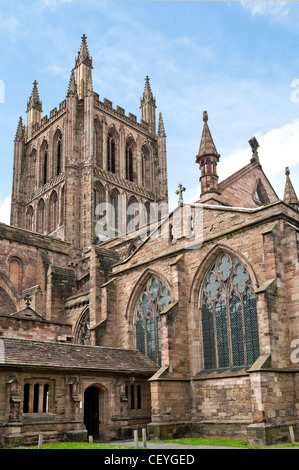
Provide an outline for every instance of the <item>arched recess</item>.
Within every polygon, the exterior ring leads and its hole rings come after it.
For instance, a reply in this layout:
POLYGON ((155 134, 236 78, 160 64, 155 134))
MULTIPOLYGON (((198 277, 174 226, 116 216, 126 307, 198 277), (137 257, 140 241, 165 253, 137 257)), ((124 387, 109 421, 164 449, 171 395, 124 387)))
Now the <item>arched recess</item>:
POLYGON ((34 210, 32 206, 30 205, 26 210, 26 229, 30 231, 34 231, 34 210))
POLYGON ((136 164, 135 160, 136 160, 135 156, 136 152, 136 144, 132 136, 131 136, 127 138, 125 148, 125 161, 126 175, 126 179, 132 182, 136 181, 137 174, 136 173, 136 167, 135 169, 136 164))
POLYGON ((60 220, 59 224, 60 226, 64 226, 65 224, 65 186, 63 185, 61 189, 60 196, 60 220))
POLYGON ((57 193, 54 189, 50 195, 49 204, 49 233, 51 233, 58 229, 59 223, 59 212, 58 197, 57 193))
POLYGON ((19 302, 20 300, 19 295, 16 288, 9 279, 4 272, 0 271, 0 292, 1 296, 0 307, 0 313, 7 314, 15 313, 18 309, 19 302))
POLYGON ((58 128, 55 133, 53 139, 53 153, 51 177, 53 178, 63 172, 63 138, 61 130, 58 128))
POLYGON ((43 234, 45 234, 46 228, 46 218, 45 207, 45 203, 43 198, 42 197, 39 201, 37 208, 37 232, 43 234))
POLYGON ((102 126, 98 118, 97 117, 94 121, 94 137, 93 141, 94 147, 94 165, 100 168, 103 168, 102 151, 102 126))
POLYGON ((34 192, 36 187, 36 149, 34 148, 31 152, 27 161, 27 193, 29 194, 34 192))
POLYGON ((106 145, 107 143, 107 171, 111 172, 112 173, 117 173, 118 171, 118 158, 117 158, 119 143, 119 135, 117 131, 116 130, 114 125, 112 125, 108 130, 106 145))
POLYGON ((46 184, 49 178, 49 171, 48 144, 47 140, 44 140, 40 148, 39 162, 40 162, 39 182, 39 186, 42 186, 46 184))
POLYGON ((116 230, 115 235, 116 235, 121 226, 121 221, 120 219, 122 215, 119 210, 119 199, 120 195, 119 191, 115 188, 110 192, 109 198, 108 213, 108 223, 110 228, 116 230))
POLYGON ((22 260, 18 257, 14 256, 11 256, 8 261, 9 267, 9 276, 10 280, 19 292, 20 291, 22 290, 23 269, 23 264, 22 260))
POLYGON ((141 149, 142 174, 142 181, 143 187, 149 191, 153 191, 153 167, 152 163, 151 152, 148 146, 149 145, 144 144, 141 149))
MULTIPOLYGON (((132 231, 136 230, 140 227, 138 226, 134 226, 136 225, 134 220, 135 218, 139 219, 138 218, 139 207, 138 202, 135 196, 131 196, 128 201, 127 206, 127 233, 129 233, 132 231)), ((140 221, 136 221, 139 226, 138 222, 140 221)))
POLYGON ((104 217, 104 212, 105 208, 104 207, 106 200, 106 192, 104 187, 103 184, 98 181, 94 184, 93 195, 93 215, 95 220, 97 220, 100 218, 104 217))
POLYGON ((74 331, 74 340, 75 344, 88 345, 92 344, 91 343, 90 332, 90 312, 89 307, 86 307, 81 314, 76 324, 74 331))

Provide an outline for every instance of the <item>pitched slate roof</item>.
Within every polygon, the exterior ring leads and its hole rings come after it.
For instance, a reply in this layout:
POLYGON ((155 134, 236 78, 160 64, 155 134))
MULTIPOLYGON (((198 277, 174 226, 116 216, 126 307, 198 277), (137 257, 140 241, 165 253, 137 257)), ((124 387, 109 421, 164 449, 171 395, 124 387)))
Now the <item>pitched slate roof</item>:
POLYGON ((156 372, 159 368, 157 365, 138 351, 96 346, 87 346, 63 343, 45 342, 11 338, 0 338, 0 344, 2 353, 0 355, 0 367, 5 366, 46 368, 65 370, 81 370, 97 372, 141 373, 152 374, 156 372))

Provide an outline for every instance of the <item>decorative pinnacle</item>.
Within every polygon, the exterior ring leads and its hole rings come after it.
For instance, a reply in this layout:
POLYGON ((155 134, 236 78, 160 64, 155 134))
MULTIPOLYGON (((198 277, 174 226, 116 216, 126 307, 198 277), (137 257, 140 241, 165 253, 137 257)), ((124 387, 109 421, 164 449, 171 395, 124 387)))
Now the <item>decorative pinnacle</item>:
POLYGON ((203 122, 208 122, 208 115, 207 111, 203 111, 203 122))
POLYGON ((17 140, 22 141, 24 137, 25 132, 24 129, 22 116, 20 116, 16 133, 15 140, 17 140))
POLYGON ((159 114, 158 131, 158 135, 162 136, 166 136, 164 124, 163 119, 161 111, 159 114))
POLYGON ((82 39, 80 50, 76 59, 76 68, 82 64, 83 64, 91 68, 93 68, 92 65, 92 59, 90 56, 87 43, 87 37, 84 33, 81 39, 82 39))
POLYGON ((70 79, 69 84, 67 95, 67 97, 74 96, 76 96, 77 92, 77 87, 75 79, 75 73, 73 68, 72 70, 70 79))
POLYGON ((289 167, 286 167, 285 170, 285 175, 288 176, 290 175, 290 172, 289 167))
POLYGON ((32 108, 36 109, 41 112, 42 112, 42 102, 40 101, 38 89, 37 87, 38 83, 36 80, 34 80, 33 85, 33 87, 31 95, 27 104, 27 111, 32 108))

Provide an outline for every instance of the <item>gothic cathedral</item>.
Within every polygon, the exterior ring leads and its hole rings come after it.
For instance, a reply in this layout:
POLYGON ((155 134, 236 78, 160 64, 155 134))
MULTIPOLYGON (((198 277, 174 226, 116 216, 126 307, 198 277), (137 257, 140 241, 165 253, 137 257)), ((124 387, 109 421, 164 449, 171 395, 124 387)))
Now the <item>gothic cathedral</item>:
POLYGON ((147 76, 140 101, 141 119, 99 96, 93 89, 93 63, 84 34, 70 79, 65 100, 44 117, 36 80, 27 104, 27 123, 20 117, 15 138, 11 218, 11 225, 0 224, 0 447, 15 447, 21 444, 35 444, 42 433, 45 441, 85 441, 89 436, 102 441, 132 438, 133 430, 145 428, 151 440, 185 436, 246 438, 251 445, 265 445, 289 440, 288 427, 292 426, 299 440, 299 202, 287 167, 284 199, 280 200, 263 171, 256 138, 250 139, 251 154, 247 165, 224 180, 219 181, 217 167, 220 158, 208 122, 208 113, 203 111, 203 127, 194 164, 198 165, 201 190, 198 200, 191 204, 184 204, 182 185, 178 189, 179 205, 169 214, 168 198, 166 135, 162 115, 156 116, 156 101, 147 76))

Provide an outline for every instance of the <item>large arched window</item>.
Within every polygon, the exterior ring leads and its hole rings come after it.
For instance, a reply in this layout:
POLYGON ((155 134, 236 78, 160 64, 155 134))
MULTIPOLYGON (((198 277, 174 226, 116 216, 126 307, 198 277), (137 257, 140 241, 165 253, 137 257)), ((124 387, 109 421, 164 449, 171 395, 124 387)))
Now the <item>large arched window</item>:
POLYGON ((137 301, 135 319, 136 317, 136 348, 145 355, 155 362, 161 365, 161 340, 160 313, 168 306, 171 301, 170 292, 162 281, 152 276, 147 282, 137 301))
POLYGON ((236 367, 246 367, 252 365, 259 356, 259 341, 256 297, 253 290, 253 284, 245 267, 237 258, 226 253, 222 253, 218 257, 206 275, 203 283, 200 300, 202 327, 204 369, 216 369, 236 367))

